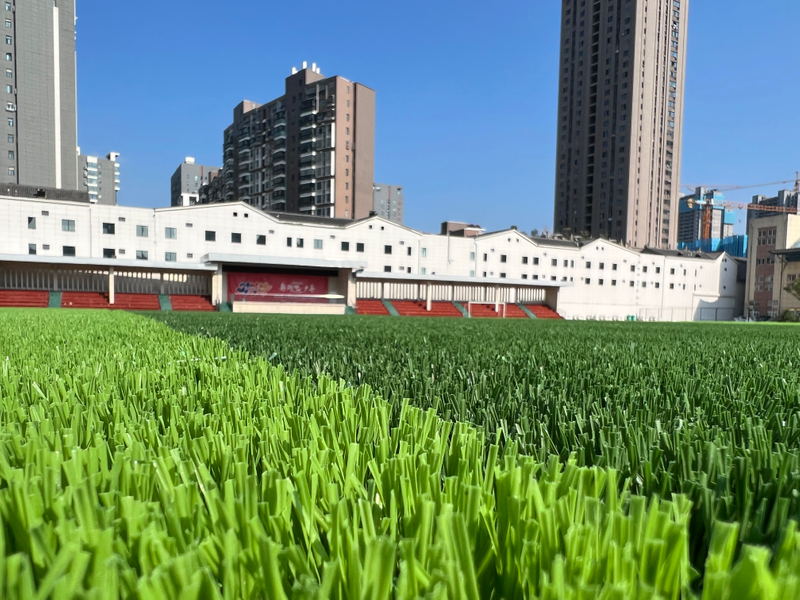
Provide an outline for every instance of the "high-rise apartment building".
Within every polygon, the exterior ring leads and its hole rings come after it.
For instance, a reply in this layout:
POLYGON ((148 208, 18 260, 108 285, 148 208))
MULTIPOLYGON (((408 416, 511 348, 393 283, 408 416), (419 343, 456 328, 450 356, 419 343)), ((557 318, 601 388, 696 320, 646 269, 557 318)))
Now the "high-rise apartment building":
POLYGON ((376 183, 373 186, 373 207, 372 211, 378 216, 399 224, 403 224, 404 201, 403 194, 403 187, 399 186, 376 183))
POLYGON ((117 205, 117 195, 120 189, 120 174, 119 153, 111 152, 104 158, 86 155, 79 155, 79 164, 82 175, 80 190, 88 192, 90 202, 105 205, 117 205))
POLYGON ((677 233, 688 8, 688 0, 563 0, 561 45, 554 229, 558 232, 587 233, 593 237, 605 236, 636 247, 675 248, 677 233))
POLYGON ((351 218, 367 218, 373 206, 374 141, 375 133, 375 91, 365 86, 338 76, 325 78, 315 63, 310 67, 304 62, 302 70, 295 69, 285 81, 285 94, 263 105, 245 100, 235 108, 233 123, 224 131, 223 164, 219 177, 200 191, 200 202, 244 201, 268 211, 299 213, 324 217, 351 218))
POLYGON ((219 174, 219 167, 204 166, 196 164, 194 157, 186 157, 184 161, 176 170, 171 179, 171 206, 189 206, 199 203, 201 187, 208 185, 219 174))
POLYGON ((725 200, 724 195, 717 190, 709 190, 699 186, 693 195, 684 196, 680 201, 679 208, 679 222, 677 242, 689 244, 699 240, 723 239, 734 235, 735 213, 726 209, 722 204, 725 200))
POLYGON ((69 190, 80 190, 78 170, 75 32, 75 0, 60 0, 53 2, 26 0, 7 0, 1 3, 5 37, 5 78, 6 148, 0 152, 0 182, 69 190))

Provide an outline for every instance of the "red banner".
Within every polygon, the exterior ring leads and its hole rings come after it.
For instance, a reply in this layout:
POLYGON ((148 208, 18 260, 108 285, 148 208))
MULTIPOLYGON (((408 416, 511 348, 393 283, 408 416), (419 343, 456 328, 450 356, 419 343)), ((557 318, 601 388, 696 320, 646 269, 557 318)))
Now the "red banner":
POLYGON ((328 277, 320 276, 272 274, 258 273, 227 273, 228 287, 228 298, 234 301, 281 302, 294 301, 293 297, 298 297, 297 301, 314 301, 327 302, 325 298, 309 298, 309 296, 317 296, 329 294, 328 277))

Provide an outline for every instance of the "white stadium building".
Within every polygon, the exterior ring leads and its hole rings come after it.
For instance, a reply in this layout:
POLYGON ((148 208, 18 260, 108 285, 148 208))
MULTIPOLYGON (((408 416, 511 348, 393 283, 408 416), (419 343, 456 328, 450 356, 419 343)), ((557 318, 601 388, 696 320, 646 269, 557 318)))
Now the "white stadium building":
POLYGON ((605 240, 582 242, 530 237, 515 229, 486 233, 471 225, 443 235, 423 233, 375 216, 356 221, 263 212, 243 202, 150 209, 42 199, 0 196, 0 301, 5 305, 83 306, 166 309, 217 308, 236 312, 426 314, 509 317, 556 316, 572 319, 672 321, 731 320, 743 314, 744 286, 740 261, 727 255, 631 249, 605 240))

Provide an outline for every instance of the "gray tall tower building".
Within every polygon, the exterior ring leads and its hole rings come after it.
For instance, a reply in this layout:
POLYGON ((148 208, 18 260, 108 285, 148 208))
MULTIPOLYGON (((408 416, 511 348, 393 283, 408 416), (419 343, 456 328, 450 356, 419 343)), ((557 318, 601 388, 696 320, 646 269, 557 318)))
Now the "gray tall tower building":
POLYGON ((2 2, 5 39, 5 74, 6 148, 0 152, 0 182, 72 190, 79 190, 77 137, 75 26, 75 0, 6 0, 2 2))
POLYGON ((636 247, 675 248, 677 239, 688 10, 688 0, 563 0, 561 45, 554 229, 558 232, 587 233, 593 237, 606 236, 636 247))
POLYGON ((119 153, 111 152, 104 158, 94 156, 82 155, 78 157, 80 169, 82 173, 80 189, 88 193, 90 202, 105 205, 116 205, 118 192, 120 191, 120 174, 119 153))
POLYGON ((171 179, 171 206, 189 206, 199 203, 200 188, 211 183, 220 171, 220 167, 198 165, 193 157, 186 157, 184 161, 176 170, 171 179))

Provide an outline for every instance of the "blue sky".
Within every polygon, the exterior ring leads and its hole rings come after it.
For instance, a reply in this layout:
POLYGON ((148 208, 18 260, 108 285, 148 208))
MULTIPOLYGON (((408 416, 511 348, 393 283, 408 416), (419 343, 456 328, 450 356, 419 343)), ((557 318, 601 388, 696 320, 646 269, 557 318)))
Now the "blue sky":
MULTIPOLYGON (((120 2, 77 0, 79 142, 84 154, 103 155, 112 150, 122 153, 121 205, 168 206, 170 176, 186 155, 213 166, 221 162, 222 131, 231 121, 232 108, 244 98, 262 103, 282 94, 284 78, 303 61, 317 62, 326 76, 340 75, 374 88, 377 92, 376 181, 405 185, 407 226, 432 231, 445 219, 475 222, 491 230, 515 225, 526 230, 552 227, 560 2, 556 0, 471 1, 429 0, 278 3, 248 0, 223 3, 200 0, 120 2)), ((800 48, 794 41, 800 16, 800 3, 777 0, 693 0, 690 4, 682 183, 744 185, 791 179, 800 167, 800 115, 798 108, 800 48)), ((780 186, 725 192, 728 200, 747 201, 755 193, 774 193, 780 186)))

